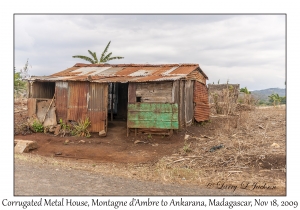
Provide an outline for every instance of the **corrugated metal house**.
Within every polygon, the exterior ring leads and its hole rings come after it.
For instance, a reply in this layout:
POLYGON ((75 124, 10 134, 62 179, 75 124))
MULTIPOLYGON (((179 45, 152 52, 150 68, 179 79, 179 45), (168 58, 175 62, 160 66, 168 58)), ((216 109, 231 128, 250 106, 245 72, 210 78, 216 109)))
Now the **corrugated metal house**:
POLYGON ((209 116, 208 94, 206 86, 207 77, 198 64, 175 64, 153 65, 145 64, 141 65, 137 64, 118 64, 114 65, 106 64, 79 64, 65 70, 49 76, 37 77, 31 77, 30 82, 28 105, 28 111, 29 115, 38 113, 38 109, 45 109, 49 106, 55 110, 57 122, 61 118, 64 122, 71 121, 77 121, 89 117, 91 123, 90 132, 94 132, 107 131, 107 125, 109 120, 113 120, 113 116, 117 118, 127 119, 127 133, 132 129, 148 130, 153 131, 161 131, 171 134, 174 130, 183 128, 192 124, 193 120, 200 121, 208 120, 209 116), (38 106, 38 104, 42 102, 45 104, 38 106))

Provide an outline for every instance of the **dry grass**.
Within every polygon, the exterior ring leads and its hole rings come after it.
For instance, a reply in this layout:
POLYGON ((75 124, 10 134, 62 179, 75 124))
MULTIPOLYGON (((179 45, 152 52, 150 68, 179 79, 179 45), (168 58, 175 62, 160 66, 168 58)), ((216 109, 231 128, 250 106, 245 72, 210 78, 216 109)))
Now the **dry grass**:
POLYGON ((285 191, 286 179, 286 167, 285 163, 286 153, 286 128, 285 107, 273 107, 265 109, 256 109, 252 111, 242 111, 233 116, 215 115, 211 118, 211 122, 200 125, 195 125, 189 128, 186 133, 190 135, 183 148, 179 148, 177 152, 170 156, 164 157, 155 163, 141 164, 123 164, 86 162, 81 162, 77 160, 50 158, 29 154, 15 154, 15 158, 25 161, 32 161, 38 163, 45 164, 45 163, 59 167, 67 167, 75 169, 94 171, 94 172, 143 180, 159 181, 165 183, 172 183, 190 185, 204 186, 209 182, 225 181, 232 184, 239 184, 243 181, 254 182, 267 183, 276 185, 281 191, 285 191), (222 144, 224 146, 211 152, 211 148, 222 144), (278 147, 273 147, 274 143, 278 147))

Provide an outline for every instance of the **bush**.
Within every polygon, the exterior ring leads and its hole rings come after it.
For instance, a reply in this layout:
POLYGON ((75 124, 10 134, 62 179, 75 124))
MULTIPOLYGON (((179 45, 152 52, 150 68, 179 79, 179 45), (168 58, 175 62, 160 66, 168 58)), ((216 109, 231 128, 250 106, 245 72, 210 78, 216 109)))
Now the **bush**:
POLYGON ((44 128, 43 124, 38 121, 35 120, 32 125, 33 131, 36 132, 44 132, 44 128))
POLYGON ((71 135, 82 136, 80 137, 86 136, 84 137, 89 137, 91 136, 87 128, 89 127, 91 122, 90 122, 89 118, 84 119, 86 120, 80 120, 78 123, 78 125, 74 125, 74 128, 71 133, 73 134, 71 135))

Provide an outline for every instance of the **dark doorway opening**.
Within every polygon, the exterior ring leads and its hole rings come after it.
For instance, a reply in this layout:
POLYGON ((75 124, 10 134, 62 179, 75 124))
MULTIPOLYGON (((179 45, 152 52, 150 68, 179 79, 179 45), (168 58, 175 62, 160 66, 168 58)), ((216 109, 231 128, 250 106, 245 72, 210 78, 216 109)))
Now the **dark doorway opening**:
POLYGON ((109 90, 108 99, 108 117, 109 121, 113 121, 116 120, 121 121, 125 121, 127 120, 127 116, 128 96, 128 83, 110 83, 109 85, 108 92, 109 90))

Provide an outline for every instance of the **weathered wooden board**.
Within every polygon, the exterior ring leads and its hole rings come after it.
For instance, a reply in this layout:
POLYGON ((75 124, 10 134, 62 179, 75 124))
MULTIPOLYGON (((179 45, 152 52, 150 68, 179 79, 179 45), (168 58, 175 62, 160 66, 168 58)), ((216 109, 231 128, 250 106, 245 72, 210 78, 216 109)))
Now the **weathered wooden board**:
POLYGON ((135 104, 128 104, 128 128, 148 128, 171 129, 177 129, 179 128, 178 119, 178 104, 172 104, 150 103, 137 103, 135 104))
POLYGON ((36 115, 36 98, 28 98, 27 102, 28 112, 28 117, 33 117, 31 116, 36 115))
POLYGON ((141 97, 141 102, 152 103, 173 103, 172 96, 173 82, 161 82, 159 83, 137 83, 136 86, 136 97, 141 97))
POLYGON ((194 113, 193 94, 193 82, 191 80, 187 80, 185 83, 185 122, 186 126, 188 126, 192 124, 193 117, 194 113))
POLYGON ((36 102, 37 103, 36 106, 37 107, 36 114, 40 122, 44 122, 43 123, 44 126, 57 125, 56 112, 55 102, 51 103, 52 99, 37 99, 36 102), (51 105, 51 108, 50 106, 51 105))
POLYGON ((136 101, 136 83, 129 83, 128 88, 128 103, 135 103, 136 101))
POLYGON ((179 116, 180 128, 184 128, 185 126, 185 100, 184 102, 185 96, 185 81, 181 80, 179 86, 179 94, 180 92, 179 99, 179 108, 180 106, 179 112, 179 116))

